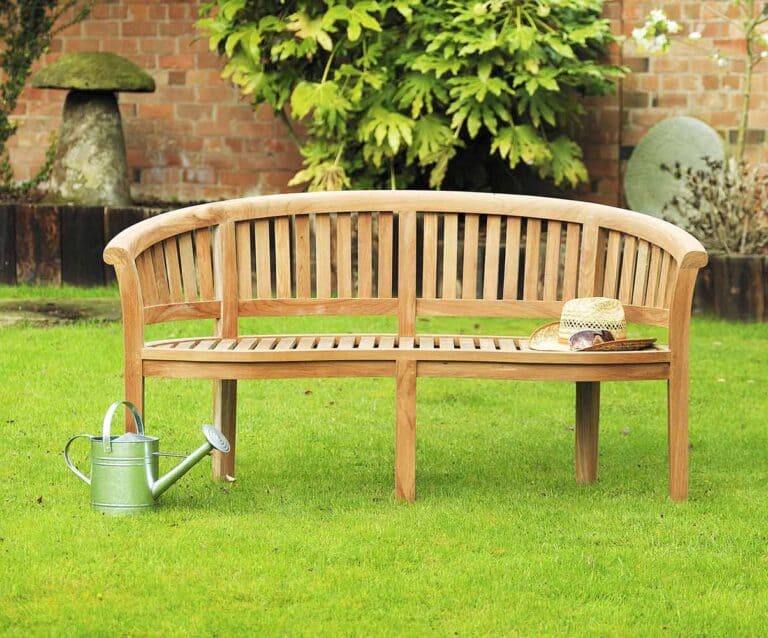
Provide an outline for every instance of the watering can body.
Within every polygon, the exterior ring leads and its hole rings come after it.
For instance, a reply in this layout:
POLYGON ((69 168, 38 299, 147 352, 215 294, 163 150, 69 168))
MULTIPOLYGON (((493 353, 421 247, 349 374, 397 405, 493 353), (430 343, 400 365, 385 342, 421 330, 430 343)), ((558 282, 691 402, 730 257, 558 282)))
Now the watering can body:
POLYGON ((179 455, 166 455, 183 457, 182 461, 161 478, 159 474, 159 456, 165 455, 160 453, 158 438, 144 435, 143 422, 135 407, 128 402, 120 401, 112 404, 105 414, 101 438, 85 434, 72 437, 67 443, 64 450, 65 461, 70 470, 91 487, 91 505, 96 510, 112 514, 128 514, 154 509, 158 497, 214 448, 226 453, 230 449, 229 444, 220 432, 209 426, 202 427, 207 441, 189 456, 179 455), (69 446, 78 438, 90 439, 91 467, 90 477, 86 477, 69 459, 69 446), (110 436, 110 424, 115 412, 120 405, 126 405, 133 415, 137 432, 116 436, 110 436))

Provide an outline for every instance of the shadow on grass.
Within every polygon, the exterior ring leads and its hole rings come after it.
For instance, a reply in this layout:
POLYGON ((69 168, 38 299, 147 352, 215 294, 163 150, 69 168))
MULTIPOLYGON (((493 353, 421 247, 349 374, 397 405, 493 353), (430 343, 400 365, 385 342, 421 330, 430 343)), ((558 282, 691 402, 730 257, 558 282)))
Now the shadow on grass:
MULTIPOLYGON (((498 446, 488 437, 474 443, 470 454, 461 446, 427 443, 417 462, 417 508, 476 502, 500 504, 544 499, 569 504, 641 497, 654 501, 666 497, 667 483, 666 457, 658 444, 645 442, 623 449, 605 450, 601 455, 601 475, 594 485, 579 485, 575 482, 572 439, 540 441, 512 447, 498 446)), ((323 457, 327 450, 308 456, 298 451, 284 450, 280 466, 260 464, 252 453, 239 460, 238 480, 233 483, 214 483, 193 479, 179 486, 170 498, 166 497, 168 507, 236 514, 267 510, 289 512, 295 508, 361 510, 395 505, 394 492, 393 459, 388 446, 386 451, 369 448, 362 452, 349 449, 338 449, 332 465, 323 457)))

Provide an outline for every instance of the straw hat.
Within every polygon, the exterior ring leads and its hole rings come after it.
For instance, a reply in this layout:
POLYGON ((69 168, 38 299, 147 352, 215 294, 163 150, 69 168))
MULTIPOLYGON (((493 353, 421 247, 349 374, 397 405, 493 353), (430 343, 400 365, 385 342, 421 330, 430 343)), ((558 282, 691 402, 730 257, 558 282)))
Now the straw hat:
POLYGON ((602 297, 574 298, 563 304, 560 321, 546 324, 536 329, 529 339, 529 348, 534 350, 555 351, 590 350, 637 350, 645 348, 653 344, 656 339, 626 339, 626 321, 623 307, 617 299, 602 297), (572 336, 583 331, 590 331, 594 333, 600 333, 594 341, 589 340, 589 347, 573 347, 570 340, 572 336))

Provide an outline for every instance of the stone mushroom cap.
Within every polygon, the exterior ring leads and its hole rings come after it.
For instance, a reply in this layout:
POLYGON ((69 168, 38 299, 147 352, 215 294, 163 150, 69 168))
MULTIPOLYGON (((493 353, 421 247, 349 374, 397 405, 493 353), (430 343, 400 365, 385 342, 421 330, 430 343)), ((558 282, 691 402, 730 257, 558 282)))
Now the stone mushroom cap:
POLYGON ((102 52, 78 52, 64 55, 37 73, 32 80, 32 86, 36 88, 69 89, 84 91, 105 91, 150 92, 155 91, 155 83, 152 77, 132 62, 114 53, 102 52))

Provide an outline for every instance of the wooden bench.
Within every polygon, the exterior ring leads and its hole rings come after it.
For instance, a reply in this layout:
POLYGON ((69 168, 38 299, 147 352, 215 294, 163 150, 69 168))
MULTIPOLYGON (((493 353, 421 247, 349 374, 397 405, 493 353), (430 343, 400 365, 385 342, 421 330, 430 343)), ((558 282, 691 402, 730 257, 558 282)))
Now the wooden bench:
POLYGON ((681 229, 653 217, 601 205, 536 197, 450 192, 398 191, 350 191, 256 197, 194 206, 147 219, 118 234, 105 249, 105 260, 115 266, 122 301, 125 355, 125 397, 143 410, 145 377, 202 378, 214 381, 214 420, 232 444, 232 453, 214 457, 215 476, 234 475, 237 380, 300 377, 392 377, 396 378, 395 485, 397 499, 415 499, 416 437, 416 381, 418 377, 473 377, 489 379, 570 381, 576 384, 576 479, 583 484, 596 480, 600 382, 616 380, 667 380, 668 392, 669 492, 676 501, 688 497, 688 337, 695 276, 708 259, 700 243, 681 229), (505 335, 476 336, 416 334, 417 316, 530 317, 558 319, 565 299, 600 295, 620 298, 629 321, 668 328, 668 345, 640 352, 560 353, 530 351, 525 337, 505 335), (238 318, 299 315, 390 315, 398 318, 396 334, 239 335, 238 318), (147 324, 201 318, 214 319, 215 333, 145 343, 144 329, 147 324))

